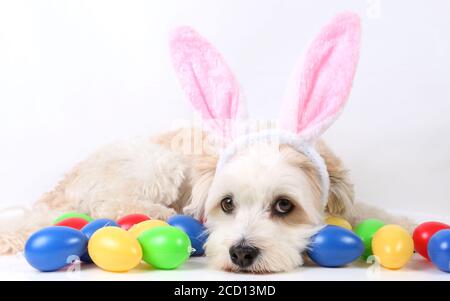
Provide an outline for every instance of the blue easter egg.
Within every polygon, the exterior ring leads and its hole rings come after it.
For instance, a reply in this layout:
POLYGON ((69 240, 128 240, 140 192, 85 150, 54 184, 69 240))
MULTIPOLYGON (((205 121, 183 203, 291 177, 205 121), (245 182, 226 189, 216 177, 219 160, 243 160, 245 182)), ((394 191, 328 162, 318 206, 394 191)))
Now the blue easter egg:
POLYGON ((322 229, 315 235, 311 238, 311 242, 309 246, 309 250, 307 252, 310 258, 319 265, 325 267, 338 267, 343 266, 352 262, 359 258, 363 253, 365 249, 363 242, 356 234, 349 230, 344 228, 332 225, 328 225, 322 229))
POLYGON ((86 251, 88 239, 86 237, 81 231, 71 228, 63 226, 50 226, 42 229, 36 232, 29 237, 25 245, 24 252, 25 257, 29 264, 40 271, 46 272, 58 270, 71 263, 75 259, 83 255, 86 251))
POLYGON ((204 249, 203 247, 208 237, 205 227, 197 220, 189 216, 185 215, 175 215, 168 219, 167 223, 172 226, 177 227, 184 231, 189 237, 191 241, 192 247, 196 250, 191 256, 200 256, 204 255, 204 249))
MULTIPOLYGON (((81 230, 81 231, 87 238, 88 239, 98 230, 104 227, 111 226, 116 227, 120 227, 120 226, 116 221, 109 219, 97 219, 93 221, 84 226, 81 230)), ((89 255, 87 251, 81 257, 82 262, 91 263, 93 262, 89 255)))
POLYGON ((428 243, 428 254, 430 259, 433 263, 435 265, 441 270, 445 272, 450 272, 450 228, 445 230, 441 230, 434 234, 431 238, 428 243))

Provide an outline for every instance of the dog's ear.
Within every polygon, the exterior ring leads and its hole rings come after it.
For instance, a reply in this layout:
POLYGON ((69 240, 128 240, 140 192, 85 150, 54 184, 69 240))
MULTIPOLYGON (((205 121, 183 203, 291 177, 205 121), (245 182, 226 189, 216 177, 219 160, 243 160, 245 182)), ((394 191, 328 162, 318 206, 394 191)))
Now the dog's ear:
POLYGON ((205 218, 204 213, 204 209, 209 190, 215 175, 216 168, 217 162, 217 156, 212 155, 208 156, 203 156, 200 158, 194 158, 193 166, 191 172, 191 194, 189 202, 187 206, 183 210, 185 214, 193 216, 197 219, 202 220, 205 218))
POLYGON ((330 179, 330 189, 327 204, 325 210, 329 215, 332 215, 346 217, 351 217, 354 203, 354 190, 353 185, 349 177, 348 171, 344 166, 341 161, 323 142, 319 140, 316 145, 318 151, 324 159, 330 179))
POLYGON ((233 126, 236 120, 246 118, 246 110, 242 92, 236 79, 219 52, 209 42, 190 27, 180 27, 173 31, 170 42, 171 55, 173 64, 183 89, 195 109, 200 115, 206 129, 218 137, 229 141, 233 135, 233 126))
POLYGON ((283 128, 289 131, 300 135, 307 140, 315 140, 332 124, 341 111, 349 95, 359 56, 360 32, 360 19, 355 13, 342 13, 334 18, 329 24, 324 27, 320 33, 312 43, 300 65, 295 68, 287 90, 281 113, 280 123, 283 128))

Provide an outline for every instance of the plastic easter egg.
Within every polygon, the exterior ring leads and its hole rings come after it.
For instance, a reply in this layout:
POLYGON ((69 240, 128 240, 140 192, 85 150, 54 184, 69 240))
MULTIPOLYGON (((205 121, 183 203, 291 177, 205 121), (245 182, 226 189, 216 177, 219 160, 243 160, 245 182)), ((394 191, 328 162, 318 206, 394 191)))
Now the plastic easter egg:
POLYGON ((308 253, 309 257, 317 264, 324 267, 339 267, 351 263, 360 257, 364 251, 364 245, 360 238, 350 230, 334 225, 327 225, 311 238, 308 253))
POLYGON ((91 237, 88 244, 88 249, 89 255, 94 263, 101 268, 107 271, 116 272, 126 272, 137 266, 140 262, 142 257, 142 250, 136 238, 126 231, 118 227, 107 226, 97 230, 91 237))
POLYGON ((148 220, 139 223, 131 227, 128 231, 131 234, 135 237, 137 238, 142 233, 155 227, 161 226, 165 226, 169 225, 165 222, 160 220, 148 220))
POLYGON ((356 226, 354 231, 362 240, 364 244, 365 248, 365 250, 362 256, 363 259, 367 259, 369 256, 373 254, 372 249, 372 241, 373 237, 378 230, 384 226, 385 226, 384 222, 378 219, 366 219, 360 223, 356 226))
POLYGON ((450 226, 443 223, 437 222, 425 222, 416 227, 413 233, 414 246, 416 251, 426 259, 430 260, 427 249, 430 238, 438 231, 446 229, 450 229, 450 226))
POLYGON ((352 230, 352 227, 350 223, 346 220, 342 218, 333 216, 330 216, 325 219, 326 224, 331 225, 339 226, 346 229, 351 230, 352 230))
POLYGON ((117 222, 120 226, 122 228, 125 230, 129 230, 133 225, 140 223, 144 221, 150 220, 150 217, 146 216, 148 215, 140 214, 131 214, 124 216, 117 220, 117 222))
MULTIPOLYGON (((114 220, 108 219, 97 219, 93 221, 84 226, 81 230, 82 234, 83 233, 89 240, 93 234, 98 230, 104 227, 110 226, 113 227, 120 227, 114 220)), ((88 263, 92 263, 92 259, 90 257, 87 251, 86 252, 81 258, 82 261, 88 263)))
POLYGON ((181 229, 188 235, 192 245, 192 248, 195 250, 192 256, 200 256, 204 255, 204 249, 203 247, 206 241, 208 236, 205 228, 202 223, 195 219, 189 216, 183 215, 175 215, 168 219, 168 224, 181 229))
POLYGON ((400 269, 409 261, 413 254, 414 248, 414 244, 413 240, 407 231, 399 225, 386 225, 379 229, 375 234, 372 241, 372 246, 373 254, 377 256, 382 266, 389 269, 400 269))
POLYGON ((428 243, 428 252, 430 259, 433 263, 435 265, 441 270, 445 272, 450 272, 450 229, 446 229, 438 232, 433 235, 430 239, 428 243))
POLYGON ((141 244, 143 252, 143 260, 152 266, 159 269, 174 269, 181 265, 189 258, 191 250, 191 243, 187 234, 178 228, 170 226, 161 226, 143 232, 138 238, 140 244, 141 244))
POLYGON ((56 226, 65 226, 79 230, 89 223, 86 219, 74 217, 70 218, 68 218, 61 221, 53 225, 56 226))
POLYGON ((89 222, 93 221, 93 218, 85 214, 81 213, 74 212, 70 212, 61 215, 54 220, 52 224, 56 224, 66 219, 71 218, 80 218, 84 219, 89 222))
POLYGON ((81 256, 85 253, 88 240, 84 234, 78 230, 69 227, 61 226, 50 226, 42 229, 32 234, 26 242, 24 250, 25 257, 28 263, 35 268, 40 271, 46 272, 59 270, 81 256))

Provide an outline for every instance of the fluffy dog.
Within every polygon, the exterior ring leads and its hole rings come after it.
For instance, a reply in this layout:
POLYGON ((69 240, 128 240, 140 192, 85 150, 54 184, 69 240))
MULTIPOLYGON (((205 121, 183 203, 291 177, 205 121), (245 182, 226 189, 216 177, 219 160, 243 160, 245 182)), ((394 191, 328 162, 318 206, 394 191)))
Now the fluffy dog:
POLYGON ((205 122, 203 128, 184 128, 150 138, 119 142, 104 147, 73 168, 51 192, 45 194, 34 206, 26 223, 20 223, 0 235, 0 254, 19 252, 31 232, 50 223, 52 219, 62 212, 75 211, 87 213, 93 217, 117 218, 130 213, 145 213, 156 219, 165 219, 177 213, 185 213, 205 221, 209 234, 205 249, 210 263, 215 267, 226 270, 258 273, 288 271, 303 264, 303 254, 308 246, 309 238, 321 228, 327 215, 340 216, 354 224, 365 218, 379 218, 388 223, 398 223, 410 229, 413 225, 409 220, 392 216, 382 210, 354 201, 353 187, 347 171, 337 156, 318 137, 336 118, 347 98, 356 66, 359 50, 359 20, 357 16, 347 13, 338 16, 322 30, 306 55, 304 67, 295 70, 280 126, 289 133, 274 131, 274 125, 250 131, 247 121, 244 134, 237 134, 236 128, 246 112, 238 85, 218 52, 205 40, 189 28, 181 28, 175 33, 171 44, 175 67, 190 100, 205 122))

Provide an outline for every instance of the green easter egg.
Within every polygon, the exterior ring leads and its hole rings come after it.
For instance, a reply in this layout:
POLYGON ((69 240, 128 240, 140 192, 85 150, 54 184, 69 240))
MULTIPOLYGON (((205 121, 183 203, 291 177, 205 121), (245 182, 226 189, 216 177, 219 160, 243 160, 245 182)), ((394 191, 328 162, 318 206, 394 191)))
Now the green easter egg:
POLYGON ((362 256, 362 257, 365 261, 369 256, 373 254, 372 251, 372 239, 375 234, 379 229, 385 225, 384 222, 378 219, 366 219, 357 225, 354 231, 361 239, 363 241, 365 248, 365 250, 362 256))
POLYGON ((68 213, 62 214, 53 221, 53 224, 56 224, 66 219, 71 218, 79 218, 84 219, 89 222, 93 221, 94 219, 86 214, 74 212, 70 212, 68 213))
POLYGON ((178 228, 171 226, 159 226, 145 231, 138 236, 138 240, 141 246, 143 253, 143 260, 154 267, 160 269, 165 269, 167 270, 176 268, 182 264, 189 258, 191 251, 191 243, 187 234, 178 228))

